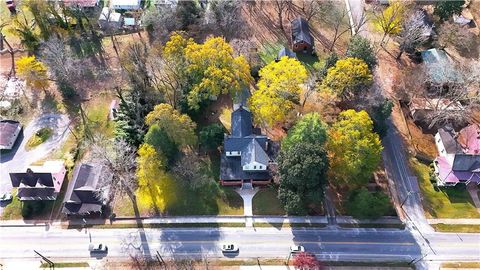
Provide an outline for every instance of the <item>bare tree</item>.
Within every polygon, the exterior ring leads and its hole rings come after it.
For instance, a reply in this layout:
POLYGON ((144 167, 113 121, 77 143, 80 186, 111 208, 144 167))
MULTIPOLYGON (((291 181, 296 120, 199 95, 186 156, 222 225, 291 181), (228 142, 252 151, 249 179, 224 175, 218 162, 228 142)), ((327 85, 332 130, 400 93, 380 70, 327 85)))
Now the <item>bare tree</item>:
POLYGON ((273 3, 274 9, 277 14, 279 23, 279 26, 282 31, 285 31, 283 23, 284 16, 287 11, 291 9, 292 1, 293 0, 274 0, 273 3))
POLYGON ((223 37, 228 41, 235 37, 241 36, 246 30, 246 25, 244 20, 241 14, 242 5, 242 1, 232 0, 214 0, 209 2, 209 6, 205 18, 208 24, 212 26, 214 30, 218 30, 223 37))
POLYGON ((200 188, 208 184, 213 182, 213 180, 210 176, 206 165, 202 159, 195 153, 191 152, 186 152, 176 163, 172 168, 172 172, 177 175, 180 180, 181 180, 190 187, 195 190, 200 188))
POLYGON ((453 46, 458 52, 465 51, 469 52, 475 48, 476 44, 476 38, 475 34, 470 31, 466 28, 457 24, 449 22, 444 22, 440 28, 438 35, 438 44, 444 48, 448 46, 453 46))
POLYGON ((351 27, 348 20, 348 12, 344 6, 332 1, 327 1, 329 2, 324 3, 325 7, 324 11, 318 14, 319 18, 332 27, 334 31, 331 44, 329 50, 333 51, 335 45, 339 38, 350 31, 351 31, 351 27))
POLYGON ((444 60, 429 66, 424 66, 423 69, 413 71, 414 76, 409 76, 405 78, 406 81, 402 90, 406 92, 407 96, 410 100, 417 100, 427 113, 422 120, 428 124, 428 128, 444 125, 448 123, 456 125, 460 125, 468 120, 472 112, 480 107, 480 75, 479 73, 480 65, 478 61, 472 61, 468 63, 459 64, 455 64, 449 61, 444 60))
POLYGON ((101 138, 97 137, 91 147, 92 159, 99 163, 99 165, 103 167, 100 178, 100 189, 109 189, 108 204, 112 201, 115 196, 120 196, 124 194, 128 195, 132 201, 135 201, 135 191, 138 184, 136 176, 136 149, 123 140, 116 140, 101 138))
POLYGON ((143 13, 142 20, 142 24, 145 25, 147 31, 148 31, 151 43, 157 39, 162 43, 167 41, 170 34, 173 31, 180 29, 180 24, 175 16, 175 8, 170 5, 157 5, 153 8, 148 9, 143 13))
POLYGON ((433 28, 425 23, 425 14, 420 10, 415 11, 403 22, 402 29, 399 35, 400 41, 400 53, 396 56, 399 60, 404 51, 413 52, 417 47, 421 45, 429 39, 430 34, 433 28))
POLYGON ((301 5, 301 9, 307 21, 309 21, 314 17, 315 17, 324 12, 326 7, 321 0, 303 0, 301 5))

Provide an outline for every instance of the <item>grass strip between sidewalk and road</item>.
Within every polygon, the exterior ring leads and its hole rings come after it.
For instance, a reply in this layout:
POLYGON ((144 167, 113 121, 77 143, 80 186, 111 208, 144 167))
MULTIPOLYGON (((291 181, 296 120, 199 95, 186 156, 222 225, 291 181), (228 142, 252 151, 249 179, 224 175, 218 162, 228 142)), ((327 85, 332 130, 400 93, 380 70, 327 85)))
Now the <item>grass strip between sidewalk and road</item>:
POLYGON ((438 232, 453 232, 472 233, 480 233, 480 225, 475 225, 455 224, 445 224, 441 223, 439 224, 431 224, 432 227, 438 232))
POLYGON ((401 229, 401 230, 405 229, 405 224, 391 224, 371 223, 367 223, 359 224, 357 223, 353 224, 349 223, 345 223, 343 224, 337 224, 342 228, 384 228, 401 229))
POLYGON ((480 269, 480 262, 445 262, 441 264, 441 268, 450 268, 467 269, 480 269))
POLYGON ((320 228, 324 228, 328 225, 327 224, 317 223, 270 223, 258 222, 254 222, 253 227, 260 227, 264 228, 265 227, 284 228, 294 228, 305 227, 320 228))
MULTIPOLYGON (((59 262, 61 263, 56 263, 54 264, 55 268, 68 268, 85 267, 89 268, 90 267, 88 263, 86 262, 59 262)), ((46 268, 50 269, 50 267, 48 263, 42 263, 40 267, 41 268, 46 268)))
MULTIPOLYGON (((220 227, 245 227, 245 223, 160 223, 150 224, 142 224, 143 228, 187 228, 210 227, 215 228, 220 227)), ((106 224, 92 225, 88 225, 87 228, 113 229, 119 229, 138 228, 138 223, 129 223, 127 224, 123 223, 113 224, 106 224)), ((62 228, 71 229, 80 229, 85 227, 82 225, 62 225, 62 228)))

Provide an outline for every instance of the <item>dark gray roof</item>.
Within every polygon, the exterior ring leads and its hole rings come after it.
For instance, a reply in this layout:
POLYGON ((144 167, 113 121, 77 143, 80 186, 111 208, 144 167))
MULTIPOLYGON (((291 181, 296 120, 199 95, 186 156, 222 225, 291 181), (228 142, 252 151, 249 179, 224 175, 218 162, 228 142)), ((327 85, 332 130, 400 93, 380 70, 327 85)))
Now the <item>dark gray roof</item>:
POLYGON ((244 87, 241 91, 237 92, 234 98, 234 110, 236 110, 241 106, 247 106, 248 99, 249 99, 251 95, 250 91, 248 87, 244 87))
POLYGON ((242 151, 250 142, 253 138, 258 141, 258 142, 262 147, 265 151, 266 149, 266 143, 268 140, 267 136, 261 135, 251 135, 243 138, 239 138, 228 136, 227 137, 224 142, 224 150, 227 151, 242 151))
POLYGON ((270 159, 268 155, 266 153, 264 149, 258 142, 258 141, 253 138, 252 138, 245 148, 243 148, 241 154, 241 166, 242 166, 256 162, 264 165, 267 166, 270 159))
POLYGON ((456 154, 453 163, 452 170, 455 171, 467 171, 471 172, 476 170, 480 170, 480 155, 459 154, 456 154))
POLYGON ((448 154, 461 153, 462 151, 461 147, 457 142, 452 133, 448 131, 443 128, 442 128, 438 130, 439 135, 441 138, 444 145, 445 149, 448 154))
POLYGON ((223 154, 221 157, 220 175, 220 179, 225 181, 232 180, 252 179, 253 180, 268 180, 272 178, 272 177, 269 171, 244 171, 242 166, 240 157, 227 157, 223 154))
POLYGON ((231 117, 232 137, 244 137, 252 134, 253 132, 252 119, 251 113, 242 106, 239 107, 239 108, 232 113, 231 117))
POLYGON ((303 41, 311 45, 313 45, 313 39, 310 33, 308 22, 304 19, 300 17, 295 18, 291 23, 292 29, 292 41, 294 44, 303 41))
POLYGON ((282 47, 278 53, 277 59, 279 60, 284 56, 286 56, 292 58, 297 58, 296 53, 291 51, 287 48, 286 47, 282 47))
POLYGON ((102 166, 91 164, 82 164, 75 168, 73 178, 74 183, 73 190, 66 193, 70 195, 64 206, 62 211, 67 214, 86 214, 100 211, 103 203, 101 198, 98 198, 97 193, 97 189, 99 182, 102 166))
POLYGON ((0 148, 5 149, 11 149, 13 145, 13 143, 17 138, 19 133, 16 131, 20 128, 21 130, 21 126, 18 121, 10 120, 0 120, 0 148))
POLYGON ((17 195, 21 201, 30 200, 55 200, 56 198, 55 188, 53 187, 23 187, 23 186, 18 188, 17 195))
POLYGON ((53 183, 52 174, 50 173, 36 173, 28 169, 26 173, 10 173, 11 182, 13 187, 19 187, 21 183, 22 184, 26 186, 33 187, 40 185, 51 187, 54 187, 53 183))

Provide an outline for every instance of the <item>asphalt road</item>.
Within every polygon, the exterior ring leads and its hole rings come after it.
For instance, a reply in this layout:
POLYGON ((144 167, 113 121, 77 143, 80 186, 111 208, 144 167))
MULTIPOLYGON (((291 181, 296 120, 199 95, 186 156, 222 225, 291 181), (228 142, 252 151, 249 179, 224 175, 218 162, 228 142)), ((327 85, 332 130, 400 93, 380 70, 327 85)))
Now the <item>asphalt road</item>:
MULTIPOLYGON (((72 258, 79 259, 91 257, 88 248, 90 241, 95 244, 106 244, 109 248, 108 257, 127 257, 132 254, 142 254, 153 257, 157 250, 164 257, 178 257, 201 258, 206 256, 210 258, 223 257, 219 245, 225 242, 239 244, 240 252, 229 256, 241 258, 287 258, 289 251, 289 246, 295 244, 305 246, 306 251, 313 253, 321 260, 386 261, 408 261, 417 260, 422 257, 421 248, 408 230, 347 229, 291 229, 259 228, 255 230, 248 228, 219 228, 163 229, 108 229, 62 230, 58 228, 47 229, 43 227, 13 228, 2 228, 0 232, 0 260, 4 262, 10 260, 36 258, 33 249, 52 259, 63 258, 72 258)), ((436 253, 428 256, 425 260, 478 260, 480 247, 480 234, 456 234, 436 233, 427 236, 436 253)))

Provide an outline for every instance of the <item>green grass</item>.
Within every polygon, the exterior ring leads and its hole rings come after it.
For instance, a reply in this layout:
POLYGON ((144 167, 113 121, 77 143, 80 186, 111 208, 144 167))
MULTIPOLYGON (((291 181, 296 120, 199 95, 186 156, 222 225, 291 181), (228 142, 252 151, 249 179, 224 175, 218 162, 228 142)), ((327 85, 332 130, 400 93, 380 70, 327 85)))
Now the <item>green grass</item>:
MULTIPOLYGON (((209 228, 230 227, 245 227, 245 223, 234 223, 232 222, 228 223, 226 222, 220 223, 168 223, 160 224, 162 223, 150 224, 142 224, 143 228, 209 228)), ((115 223, 111 224, 106 224, 87 226, 90 228, 113 229, 121 229, 138 228, 138 225, 135 223, 127 223, 129 224, 121 223, 115 223)), ((63 229, 79 229, 84 228, 84 225, 68 225, 63 229)))
MULTIPOLYGON (((167 202, 163 211, 154 205, 143 207, 139 205, 141 216, 150 216, 162 213, 171 216, 196 215, 243 215, 243 202, 241 197, 231 188, 214 186, 209 188, 209 187, 196 191, 175 182, 169 191, 174 199, 167 202)), ((114 212, 119 216, 134 216, 134 211, 132 203, 128 198, 124 200, 116 200, 114 208, 114 212)))
POLYGON ((278 43, 271 43, 273 44, 269 44, 263 45, 263 47, 261 51, 259 51, 259 56, 263 63, 266 65, 270 63, 275 60, 278 55, 279 50, 285 45, 278 43))
POLYGON ((17 195, 17 190, 15 187, 12 191, 13 198, 11 202, 7 205, 5 207, 2 214, 1 219, 4 220, 11 220, 22 219, 21 210, 22 212, 22 205, 21 201, 17 198, 16 193, 17 195))
POLYGON ((114 129, 114 122, 109 120, 110 104, 114 97, 110 94, 105 93, 93 99, 87 103, 86 110, 87 117, 89 121, 89 127, 93 134, 101 134, 108 138, 112 138, 114 129))
POLYGON ((461 268, 480 269, 480 262, 445 262, 441 264, 441 268, 461 268))
POLYGON ((478 213, 467 191, 463 185, 459 185, 455 187, 435 188, 430 181, 429 173, 430 169, 428 165, 421 163, 415 159, 411 159, 410 164, 418 179, 423 198, 422 203, 427 214, 434 218, 480 218, 480 213, 478 213))
POLYGON ((401 229, 405 229, 405 225, 403 224, 391 224, 371 223, 357 224, 353 224, 347 223, 349 224, 339 224, 340 227, 345 228, 388 228, 401 229))
MULTIPOLYGON (((56 267, 54 268, 65 268, 84 267, 89 267, 89 264, 86 262, 59 262, 61 263, 55 262, 54 266, 56 267)), ((46 268, 50 269, 48 263, 42 263, 40 267, 41 268, 46 268)))
POLYGON ((434 231, 443 232, 454 232, 473 233, 480 233, 480 225, 473 225, 453 224, 431 224, 431 226, 436 230, 434 231))
POLYGON ((264 228, 273 227, 278 229, 283 228, 324 228, 328 225, 327 224, 317 223, 274 223, 254 222, 254 227, 260 227, 264 228))
POLYGON ((252 204, 253 206, 253 215, 285 215, 286 213, 282 206, 281 202, 277 197, 277 190, 272 187, 262 189, 257 192, 253 198, 252 204))
POLYGON ((47 140, 52 136, 53 130, 45 127, 46 128, 42 128, 35 133, 32 137, 30 137, 26 145, 26 149, 28 150, 33 148, 43 143, 47 140))

